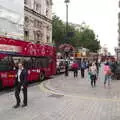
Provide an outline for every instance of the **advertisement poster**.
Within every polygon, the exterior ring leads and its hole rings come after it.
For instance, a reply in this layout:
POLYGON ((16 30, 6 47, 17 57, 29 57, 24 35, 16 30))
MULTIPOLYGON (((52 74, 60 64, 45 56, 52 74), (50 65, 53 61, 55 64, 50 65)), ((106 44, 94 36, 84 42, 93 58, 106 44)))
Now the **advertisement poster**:
POLYGON ((0 0, 0 36, 5 36, 5 37, 17 39, 24 40, 24 28, 23 30, 24 26, 24 0, 0 0))

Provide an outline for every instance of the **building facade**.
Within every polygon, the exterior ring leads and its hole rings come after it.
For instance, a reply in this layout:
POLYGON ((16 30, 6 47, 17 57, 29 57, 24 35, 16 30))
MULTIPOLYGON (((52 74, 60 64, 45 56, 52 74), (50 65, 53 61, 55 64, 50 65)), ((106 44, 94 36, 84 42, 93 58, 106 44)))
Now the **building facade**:
POLYGON ((43 44, 48 43, 52 43, 52 0, 24 0, 24 39, 27 41, 35 42, 43 44))

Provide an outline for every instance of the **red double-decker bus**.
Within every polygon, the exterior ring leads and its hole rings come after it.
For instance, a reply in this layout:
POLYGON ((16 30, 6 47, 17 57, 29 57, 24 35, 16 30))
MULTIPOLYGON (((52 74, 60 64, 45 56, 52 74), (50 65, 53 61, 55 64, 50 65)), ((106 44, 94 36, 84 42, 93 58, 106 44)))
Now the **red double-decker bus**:
POLYGON ((22 41, 20 40, 16 40, 9 38, 0 37, 0 88, 9 87, 13 87, 15 82, 16 72, 17 63, 20 61, 23 61, 26 69, 28 70, 28 78, 27 78, 29 82, 40 80, 44 80, 45 78, 55 74, 56 72, 56 50, 54 46, 44 45, 40 44, 36 44, 29 42, 22 41))

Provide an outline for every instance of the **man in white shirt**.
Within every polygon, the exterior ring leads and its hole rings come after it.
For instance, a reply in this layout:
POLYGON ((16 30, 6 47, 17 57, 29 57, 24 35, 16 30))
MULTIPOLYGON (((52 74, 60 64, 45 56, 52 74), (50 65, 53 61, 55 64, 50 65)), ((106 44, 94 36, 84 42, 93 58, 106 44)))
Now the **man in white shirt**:
POLYGON ((19 63, 18 66, 17 75, 15 83, 15 94, 16 102, 17 102, 15 106, 14 107, 14 108, 18 108, 20 105, 21 100, 19 94, 20 96, 21 87, 23 91, 23 99, 24 97, 23 102, 22 108, 23 107, 27 106, 27 72, 24 68, 22 63, 19 63))

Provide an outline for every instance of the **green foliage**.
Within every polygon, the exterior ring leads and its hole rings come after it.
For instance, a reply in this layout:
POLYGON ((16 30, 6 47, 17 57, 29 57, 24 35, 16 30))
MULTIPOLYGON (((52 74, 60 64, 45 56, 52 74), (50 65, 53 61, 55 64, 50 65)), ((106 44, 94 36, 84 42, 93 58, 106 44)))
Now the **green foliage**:
POLYGON ((65 24, 58 18, 60 17, 54 16, 53 17, 52 26, 52 30, 53 34, 52 32, 53 37, 52 35, 53 42, 55 42, 55 44, 57 47, 62 44, 64 43, 65 29, 65 24))
POLYGON ((52 20, 53 29, 52 27, 53 31, 53 41, 57 47, 58 48, 61 44, 68 43, 74 46, 75 47, 80 48, 78 47, 83 47, 87 48, 92 52, 98 52, 96 51, 100 49, 100 43, 97 39, 95 34, 93 30, 91 29, 86 25, 83 26, 81 23, 80 27, 81 26, 79 30, 75 29, 76 28, 72 25, 69 25, 68 27, 68 31, 69 33, 73 33, 74 34, 67 35, 66 31, 66 27, 65 23, 61 20, 60 19, 60 18, 55 15, 53 17, 53 22, 52 20))

